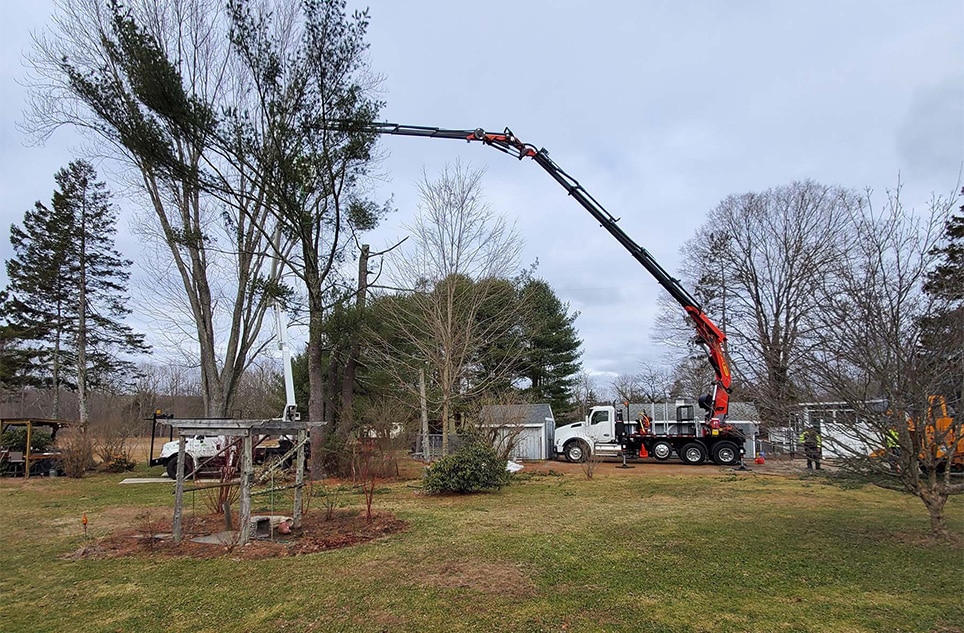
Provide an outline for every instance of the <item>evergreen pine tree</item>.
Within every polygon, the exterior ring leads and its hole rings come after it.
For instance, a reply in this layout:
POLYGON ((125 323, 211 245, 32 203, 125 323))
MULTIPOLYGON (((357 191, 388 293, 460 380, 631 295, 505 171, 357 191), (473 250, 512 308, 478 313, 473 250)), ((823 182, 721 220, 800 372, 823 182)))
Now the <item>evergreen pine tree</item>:
POLYGON ((933 390, 947 398, 947 403, 960 412, 964 398, 964 205, 955 214, 951 215, 945 226, 945 243, 931 252, 938 257, 938 263, 929 273, 924 288, 927 293, 936 299, 933 312, 923 319, 922 356, 932 362, 938 370, 933 373, 940 378, 933 390))
POLYGON ((535 402, 549 401, 555 415, 560 416, 568 412, 572 405, 572 391, 576 381, 576 376, 580 370, 581 343, 574 325, 578 313, 568 313, 568 306, 560 301, 548 283, 542 280, 529 280, 523 288, 522 295, 528 304, 525 310, 528 316, 523 325, 523 337, 526 347, 522 373, 529 381, 528 391, 535 402))
POLYGON ((11 241, 15 256, 6 262, 10 296, 6 304, 7 331, 19 339, 30 352, 43 361, 47 381, 55 390, 54 416, 60 416, 58 394, 62 387, 77 388, 80 402, 78 416, 83 425, 87 422, 88 389, 104 383, 113 376, 134 370, 133 363, 118 357, 119 353, 146 351, 143 335, 134 333, 122 320, 130 311, 126 306, 126 289, 131 261, 123 259, 114 247, 117 216, 105 184, 97 181, 93 167, 85 161, 74 161, 55 175, 57 186, 50 209, 39 202, 25 214, 23 227, 11 226, 11 241))
POLYGON ((52 388, 54 393, 53 416, 60 417, 60 388, 74 386, 64 375, 63 367, 69 363, 64 340, 67 333, 68 313, 71 300, 69 256, 72 223, 62 207, 50 209, 38 200, 33 208, 25 213, 22 227, 13 225, 10 230, 10 240, 15 256, 6 262, 8 278, 8 297, 4 304, 6 349, 15 350, 24 361, 15 369, 25 373, 8 376, 8 383, 24 385, 32 383, 52 388), (27 357, 34 362, 25 362, 27 357))

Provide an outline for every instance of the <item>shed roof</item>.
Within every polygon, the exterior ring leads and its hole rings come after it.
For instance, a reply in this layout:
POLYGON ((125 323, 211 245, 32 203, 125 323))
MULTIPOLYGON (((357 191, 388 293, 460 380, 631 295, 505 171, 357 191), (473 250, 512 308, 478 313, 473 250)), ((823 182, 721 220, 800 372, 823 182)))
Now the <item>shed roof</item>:
POLYGON ((510 426, 536 424, 543 425, 547 419, 554 420, 550 405, 546 403, 539 403, 535 404, 501 405, 486 405, 482 407, 480 414, 482 424, 493 426, 510 426))

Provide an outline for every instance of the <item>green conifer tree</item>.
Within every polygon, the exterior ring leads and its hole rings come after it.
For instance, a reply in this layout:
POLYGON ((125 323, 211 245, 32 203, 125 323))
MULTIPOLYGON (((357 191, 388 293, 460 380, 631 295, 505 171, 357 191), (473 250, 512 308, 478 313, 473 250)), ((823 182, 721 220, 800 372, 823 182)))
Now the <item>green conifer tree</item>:
POLYGON ((523 363, 522 376, 530 381, 528 390, 534 402, 548 401, 555 415, 559 416, 568 412, 572 406, 572 392, 580 368, 581 344, 574 323, 579 313, 569 313, 569 306, 561 302, 547 282, 535 279, 527 282, 520 292, 527 306, 523 309, 527 316, 522 325, 526 350, 523 363))
POLYGON ((6 261, 9 297, 5 305, 6 327, 33 355, 42 360, 43 375, 55 393, 54 416, 61 416, 58 393, 64 387, 78 390, 79 402, 78 417, 83 425, 87 422, 88 391, 119 375, 130 375, 135 365, 120 354, 147 350, 143 335, 135 333, 122 319, 131 312, 126 303, 126 291, 131 261, 123 258, 114 246, 117 214, 104 183, 98 182, 95 170, 86 161, 74 161, 55 175, 57 186, 50 209, 39 202, 25 215, 22 227, 10 227, 14 257, 6 261))

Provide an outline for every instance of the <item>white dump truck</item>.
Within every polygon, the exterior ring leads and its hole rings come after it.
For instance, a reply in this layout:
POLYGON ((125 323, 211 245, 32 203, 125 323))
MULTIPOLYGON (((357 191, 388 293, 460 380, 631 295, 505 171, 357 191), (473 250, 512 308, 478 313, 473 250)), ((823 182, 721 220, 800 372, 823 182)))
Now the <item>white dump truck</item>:
POLYGON ((745 434, 739 429, 726 423, 714 425, 712 419, 705 422, 694 420, 692 404, 677 407, 677 421, 652 423, 647 416, 635 421, 624 420, 623 409, 612 406, 596 406, 591 409, 585 420, 557 427, 555 431, 555 453, 570 462, 582 462, 593 456, 637 458, 653 457, 662 461, 670 458, 674 453, 686 464, 697 465, 709 460, 719 465, 735 465, 741 462, 744 451, 745 434))

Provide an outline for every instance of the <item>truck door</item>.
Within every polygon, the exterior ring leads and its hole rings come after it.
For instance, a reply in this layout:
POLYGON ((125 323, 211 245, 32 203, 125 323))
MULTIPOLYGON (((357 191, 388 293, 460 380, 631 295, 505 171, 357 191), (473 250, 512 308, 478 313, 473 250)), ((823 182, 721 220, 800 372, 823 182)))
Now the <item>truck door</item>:
POLYGON ((612 412, 607 409, 599 409, 592 412, 589 423, 588 435, 597 443, 612 443, 616 441, 614 434, 614 422, 612 418, 612 412))

